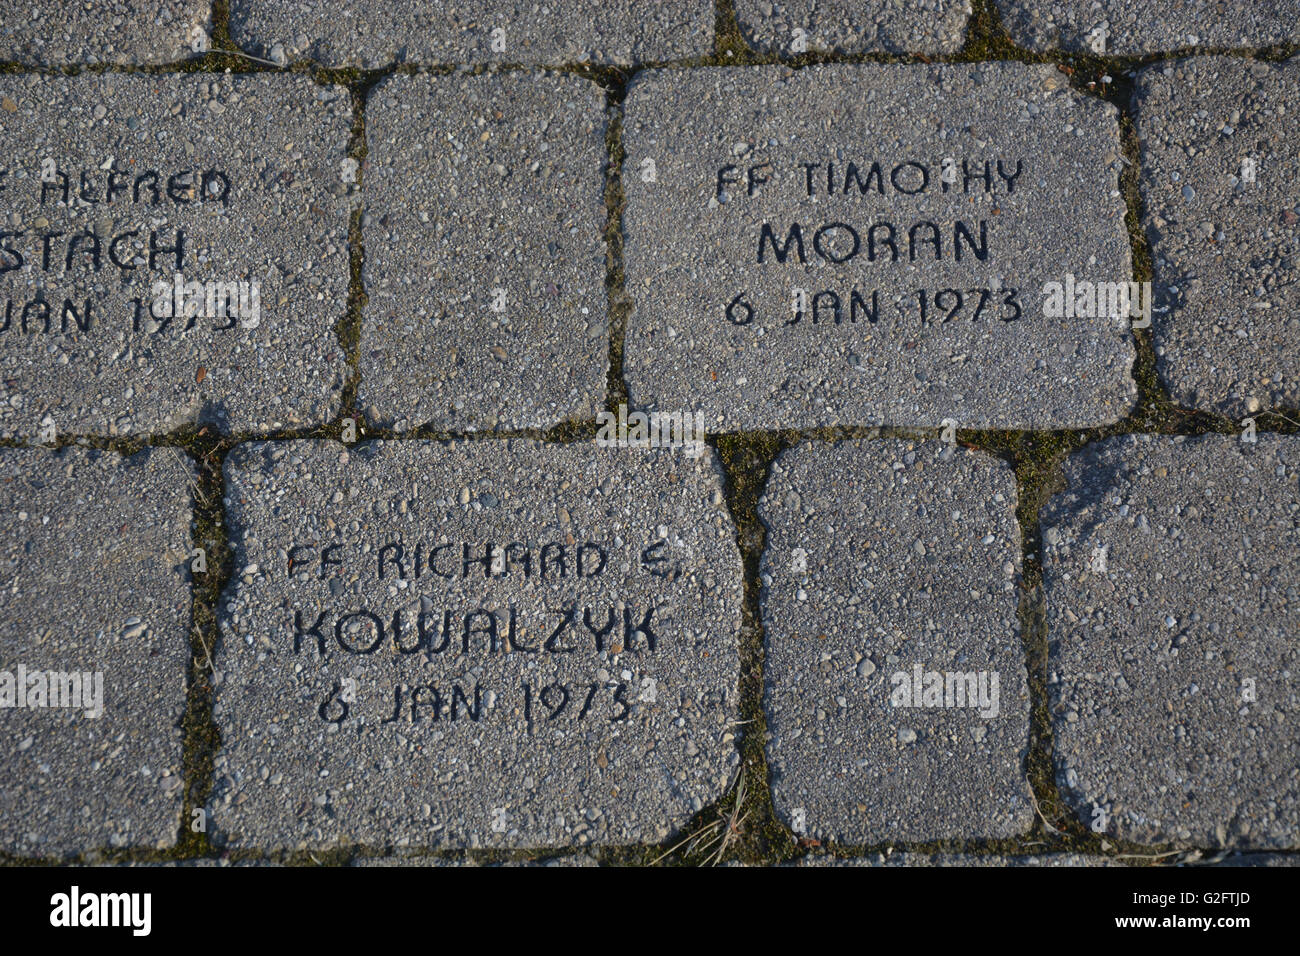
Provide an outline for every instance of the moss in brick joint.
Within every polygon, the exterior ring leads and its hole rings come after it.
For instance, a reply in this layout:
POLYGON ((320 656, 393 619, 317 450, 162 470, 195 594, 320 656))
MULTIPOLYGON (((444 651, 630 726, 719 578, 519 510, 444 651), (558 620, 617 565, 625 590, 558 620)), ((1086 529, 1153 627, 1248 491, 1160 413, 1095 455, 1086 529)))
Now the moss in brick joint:
MULTIPOLYGON (((771 794, 770 773, 766 758, 767 724, 763 705, 765 664, 764 629, 761 614, 760 562, 766 545, 766 529, 758 515, 758 504, 776 457, 797 440, 791 433, 765 432, 755 434, 719 436, 713 443, 725 470, 725 493, 744 567, 744 600, 740 647, 740 723, 738 737, 745 783, 746 804, 739 813, 748 814, 741 828, 736 856, 746 863, 779 862, 792 856, 798 848, 792 833, 777 817, 771 794)), ((733 808, 725 805, 718 810, 725 814, 733 808)))
POLYGON ((622 174, 625 151, 622 139, 623 105, 627 92, 627 76, 620 71, 606 77, 608 126, 606 132, 606 155, 607 167, 605 197, 607 217, 604 235, 607 253, 607 272, 605 288, 608 301, 609 345, 606 408, 611 411, 628 402, 628 391, 624 374, 624 345, 627 321, 633 306, 625 287, 622 223, 625 201, 622 174))
POLYGON ((196 462, 197 478, 194 489, 194 546, 204 549, 207 571, 201 574, 191 572, 192 586, 191 658, 187 686, 187 706, 183 723, 185 800, 174 858, 209 855, 212 851, 209 835, 212 821, 206 817, 208 799, 214 780, 214 760, 221 741, 212 711, 214 657, 219 639, 217 615, 221 593, 233 574, 233 556, 224 522, 224 459, 232 444, 229 440, 207 438, 202 428, 193 430, 183 445, 196 462), (202 826, 196 831, 196 810, 202 817, 202 826))

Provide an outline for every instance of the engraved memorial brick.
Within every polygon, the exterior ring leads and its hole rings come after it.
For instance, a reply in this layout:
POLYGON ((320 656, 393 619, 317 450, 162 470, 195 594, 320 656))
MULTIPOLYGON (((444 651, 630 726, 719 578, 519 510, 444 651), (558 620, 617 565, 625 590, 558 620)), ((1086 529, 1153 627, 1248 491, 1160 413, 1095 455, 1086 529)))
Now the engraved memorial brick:
POLYGON ((236 549, 236 577, 224 600, 215 717, 222 734, 212 806, 215 828, 231 846, 309 847, 343 843, 453 847, 612 844, 660 841, 723 793, 738 767, 736 736, 741 564, 715 463, 673 450, 615 449, 525 441, 387 442, 351 448, 323 441, 243 445, 227 462, 227 502, 236 549))

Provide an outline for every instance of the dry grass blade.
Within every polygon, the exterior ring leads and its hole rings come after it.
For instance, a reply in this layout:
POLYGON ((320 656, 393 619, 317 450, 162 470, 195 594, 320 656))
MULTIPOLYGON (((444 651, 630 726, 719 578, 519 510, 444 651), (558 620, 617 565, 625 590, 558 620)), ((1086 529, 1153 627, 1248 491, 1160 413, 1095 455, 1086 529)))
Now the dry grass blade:
POLYGON ((1029 786, 1029 791, 1033 807, 1039 818, 1047 829, 1053 833, 1060 834, 1062 831, 1050 824, 1041 810, 1032 788, 1032 781, 1026 776, 1026 782, 1029 786))
POLYGON ((751 811, 743 809, 746 789, 743 773, 739 778, 731 811, 720 821, 724 825, 717 848, 706 861, 706 865, 715 866, 722 862, 726 852, 740 837, 743 825, 751 811))

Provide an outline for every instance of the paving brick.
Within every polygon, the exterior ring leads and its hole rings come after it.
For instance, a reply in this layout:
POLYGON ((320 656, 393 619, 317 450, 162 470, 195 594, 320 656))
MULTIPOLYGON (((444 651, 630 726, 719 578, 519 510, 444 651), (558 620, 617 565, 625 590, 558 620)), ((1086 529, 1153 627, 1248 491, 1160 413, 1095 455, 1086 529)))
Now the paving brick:
POLYGON ((758 510, 769 532, 761 570, 766 651, 768 750, 777 812, 798 834, 850 843, 1005 837, 1029 830, 1034 814, 1022 764, 1028 743, 1028 688, 1017 616, 1020 546, 1014 477, 1008 465, 991 456, 932 443, 881 440, 839 444, 804 444, 779 456, 758 510), (957 693, 957 673, 975 678, 957 693))
POLYGON ((1065 868, 1121 865, 1102 857, 1068 853, 1058 853, 1024 856, 958 854, 933 854, 897 852, 889 854, 877 854, 865 857, 843 858, 822 854, 810 855, 800 859, 799 866, 822 867, 1014 867, 1034 867, 1065 868))
POLYGON ((227 459, 227 506, 236 552, 236 579, 224 599, 215 716, 222 735, 212 807, 218 838, 233 846, 304 847, 353 842, 369 846, 563 846, 660 841, 722 793, 735 772, 741 565, 715 462, 667 450, 603 449, 587 444, 475 441, 456 444, 387 441, 348 449, 329 442, 246 444, 227 459), (494 542, 496 572, 479 562, 494 542))
POLYGON ((1191 47, 1224 48, 1256 48, 1300 41, 1300 0, 1236 3, 1229 0, 1037 0, 995 0, 1004 25, 1015 43, 1036 51, 1058 49, 1112 55, 1129 55, 1171 51, 1191 47))
POLYGON ((306 8, 273 0, 231 0, 231 34, 240 47, 280 63, 308 58, 328 66, 382 67, 390 64, 509 63, 557 65, 570 63, 631 64, 705 56, 712 53, 715 13, 709 0, 655 0, 654 4, 629 0, 564 0, 543 5, 522 0, 445 0, 436 4, 418 0, 323 0, 306 8))
POLYGON ((346 312, 349 271, 347 242, 354 187, 342 181, 352 113, 347 89, 317 85, 302 76, 105 74, 0 76, 0 223, 0 436, 37 437, 45 423, 60 433, 136 436, 199 421, 236 431, 313 425, 332 418, 340 399, 346 365, 333 328, 346 312), (174 319, 176 275, 191 286, 180 304, 197 312, 174 319), (224 310, 216 294, 230 283, 234 308, 224 310))
POLYGON ((372 93, 367 115, 366 307, 362 333, 360 401, 368 419, 404 430, 427 423, 451 430, 546 427, 571 419, 589 419, 603 406, 608 366, 608 326, 605 289, 604 96, 596 84, 565 74, 516 73, 503 75, 392 77, 372 93))
POLYGON ((1138 133, 1142 142, 1142 190, 1153 256, 1156 301, 1166 308, 1153 325, 1160 374, 1178 402, 1236 417, 1265 408, 1300 406, 1300 202, 1294 186, 1300 178, 1300 57, 1281 65, 1230 57, 1205 57, 1178 61, 1142 71, 1135 95, 1138 133))
POLYGON ((1283 854, 1233 854, 1225 859, 1216 863, 1215 865, 1227 867, 1263 867, 1270 868, 1300 866, 1300 856, 1283 854))
POLYGON ((56 0, 19 0, 6 6, 4 23, 0 23, 0 61, 13 61, 27 65, 112 64, 152 65, 176 61, 207 51, 211 29, 209 0, 98 0, 94 3, 73 3, 56 0))
POLYGON ((1043 510, 1044 578, 1050 645, 1048 678, 1059 784, 1081 819, 1101 833, 1142 841, 1190 841, 1198 845, 1271 849, 1296 846, 1300 783, 1295 770, 1300 759, 1300 695, 1291 676, 1300 664, 1300 598, 1295 583, 1300 570, 1300 439, 1260 434, 1253 445, 1222 434, 1192 438, 1130 435, 1099 442, 1071 456, 1063 469, 1067 488, 1043 510))
POLYGON ((789 2, 769 2, 765 0, 735 0, 734 7, 742 33, 750 44, 763 51, 795 55, 808 52, 865 52, 916 53, 936 55, 957 53, 962 47, 971 11, 969 0, 951 0, 934 7, 928 4, 903 4, 890 0, 793 0, 789 2))
POLYGON ((101 848, 173 846, 179 828, 183 794, 181 721, 185 704, 191 614, 189 576, 192 462, 174 449, 143 451, 126 459, 109 451, 0 449, 0 539, 5 572, 0 579, 0 739, 0 850, 26 857, 61 857, 101 848))
POLYGON ((992 62, 978 65, 836 65, 791 71, 781 66, 646 72, 634 79, 625 106, 625 286, 635 305, 627 326, 624 373, 635 405, 665 411, 702 410, 709 430, 888 424, 938 426, 947 418, 964 427, 1062 428, 1122 419, 1136 398, 1130 370, 1134 352, 1127 326, 1100 309, 1093 318, 1047 317, 1047 284, 1070 280, 1126 282, 1131 278, 1130 251, 1117 179, 1121 150, 1113 107, 1070 91, 1054 67, 992 62))
POLYGON ((351 861, 351 866, 367 868, 420 867, 442 868, 448 867, 535 868, 597 867, 600 863, 591 856, 579 854, 567 854, 534 861, 511 861, 496 863, 485 863, 472 859, 457 857, 413 856, 357 857, 351 861))

